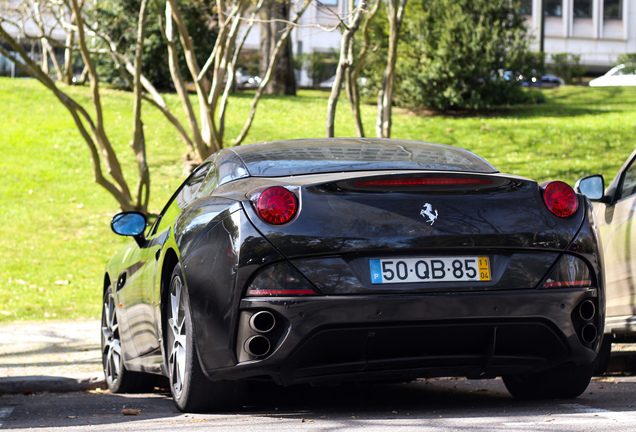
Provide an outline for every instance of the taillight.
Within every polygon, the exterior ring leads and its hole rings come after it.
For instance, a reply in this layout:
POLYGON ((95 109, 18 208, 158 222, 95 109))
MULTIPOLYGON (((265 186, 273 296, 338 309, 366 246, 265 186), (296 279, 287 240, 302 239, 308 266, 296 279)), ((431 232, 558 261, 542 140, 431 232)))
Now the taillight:
POLYGON ((592 285, 591 274, 588 266, 583 260, 571 255, 564 255, 560 260, 557 266, 543 284, 543 288, 564 288, 585 287, 589 287, 592 285))
POLYGON ((555 215, 562 218, 566 218, 576 213, 578 206, 578 197, 572 188, 566 183, 559 181, 554 181, 552 182, 542 184, 544 201, 548 209, 555 215))
POLYGON ((268 223, 275 225, 280 225, 289 222, 296 214, 298 207, 298 201, 293 192, 283 187, 275 186, 264 190, 258 197, 256 204, 256 210, 261 219, 268 223))
POLYGON ((249 296, 287 296, 318 295, 312 285, 298 270, 287 262, 283 261, 269 266, 259 272, 249 285, 246 294, 249 296))
POLYGON ((421 178, 405 178, 385 179, 365 181, 355 183, 355 187, 367 187, 390 186, 434 186, 457 185, 480 185, 491 184, 493 181, 486 179, 454 177, 423 177, 421 178))

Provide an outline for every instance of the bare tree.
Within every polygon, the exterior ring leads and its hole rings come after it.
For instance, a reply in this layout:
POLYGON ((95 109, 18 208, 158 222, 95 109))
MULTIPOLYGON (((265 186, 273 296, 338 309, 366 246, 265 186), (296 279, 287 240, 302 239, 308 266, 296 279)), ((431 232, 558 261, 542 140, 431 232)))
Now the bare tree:
POLYGON ((389 138, 391 134, 393 89, 395 77, 395 67, 396 63, 399 34, 403 18, 407 0, 386 0, 387 10, 387 15, 389 23, 389 43, 387 63, 383 76, 380 90, 378 94, 376 130, 376 135, 379 137, 389 138))
MULTIPOLYGON (((357 134, 361 137, 365 136, 363 123, 361 118, 358 80, 363 63, 368 54, 370 47, 369 27, 371 22, 376 15, 380 5, 381 0, 369 0, 362 2, 356 8, 354 1, 350 0, 349 8, 352 12, 348 19, 341 22, 342 36, 339 63, 328 104, 327 115, 327 137, 334 136, 335 113, 343 78, 346 79, 346 90, 354 118, 357 134), (353 37, 362 24, 362 44, 357 57, 354 51, 353 37), (371 1, 371 9, 365 9, 371 1)), ((378 94, 376 136, 390 138, 393 90, 399 33, 407 0, 386 0, 389 25, 389 52, 380 90, 378 94)))
MULTIPOLYGON (((171 60, 170 69, 176 89, 180 96, 188 121, 191 136, 199 160, 203 160, 210 154, 226 145, 225 132, 225 121, 231 85, 235 78, 236 62, 245 39, 263 5, 262 0, 253 8, 248 0, 221 0, 217 2, 219 16, 218 20, 219 32, 214 48, 203 67, 200 67, 194 54, 194 44, 189 35, 176 0, 167 0, 165 13, 166 17, 165 33, 171 60), (199 126, 194 108, 188 98, 183 78, 178 72, 176 49, 177 34, 185 53, 186 62, 196 90, 199 112, 199 126), (238 41, 241 24, 247 24, 243 38, 238 41)), ((233 140, 234 145, 240 145, 246 137, 253 122, 258 104, 272 76, 272 72, 283 47, 288 41, 291 31, 306 10, 312 0, 304 0, 297 9, 295 17, 286 23, 278 41, 272 50, 267 70, 252 101, 249 115, 238 137, 233 140)))
POLYGON ((334 137, 335 129, 335 117, 336 109, 344 78, 353 65, 353 51, 351 45, 356 32, 361 23, 369 0, 362 0, 358 6, 354 8, 354 0, 349 1, 350 8, 353 12, 350 16, 348 20, 342 20, 341 25, 343 29, 341 41, 341 46, 338 66, 328 102, 326 127, 327 131, 327 137, 334 137))
MULTIPOLYGON (((15 16, 15 11, 5 11, 0 19, 0 38, 9 45, 10 50, 0 46, 0 53, 18 65, 30 76, 36 79, 52 92, 67 109, 73 118, 77 128, 89 149, 93 166, 93 173, 95 181, 109 192, 116 200, 123 210, 132 210, 147 211, 149 186, 148 168, 145 159, 145 148, 141 121, 140 92, 135 92, 135 103, 132 146, 136 156, 140 173, 136 200, 132 195, 123 174, 120 163, 106 132, 103 118, 99 82, 93 58, 86 41, 87 26, 82 17, 83 3, 76 0, 64 0, 64 4, 73 20, 63 24, 77 35, 78 48, 89 71, 91 87, 92 105, 95 113, 92 117, 86 108, 72 98, 59 86, 54 82, 42 68, 22 46, 17 39, 20 35, 25 35, 25 27, 4 18, 15 16), (105 165, 106 175, 101 165, 105 165), (13 26, 13 32, 8 31, 13 26)), ((139 51, 143 45, 146 0, 142 0, 141 5, 137 46, 139 51)), ((44 39, 46 34, 28 35, 29 38, 44 39)), ((142 77, 136 76, 135 82, 140 82, 142 77)))

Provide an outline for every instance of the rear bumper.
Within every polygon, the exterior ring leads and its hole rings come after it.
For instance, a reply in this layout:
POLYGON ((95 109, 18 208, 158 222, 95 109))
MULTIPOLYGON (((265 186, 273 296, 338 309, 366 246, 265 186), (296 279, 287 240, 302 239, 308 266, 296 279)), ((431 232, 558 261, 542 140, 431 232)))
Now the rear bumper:
POLYGON ((580 317, 579 306, 587 300, 598 303, 596 288, 575 290, 536 290, 433 294, 405 296, 328 296, 289 298, 247 298, 240 301, 241 317, 236 339, 235 351, 238 362, 232 368, 212 369, 212 359, 201 358, 203 369, 211 379, 235 379, 268 375, 281 384, 335 382, 376 379, 406 379, 441 376, 493 377, 501 375, 537 372, 563 363, 588 364, 594 361, 598 348, 599 336, 590 341, 591 330, 603 328, 602 315, 597 312, 591 317, 580 317), (276 323, 274 330, 262 333, 249 326, 249 316, 258 311, 268 311, 274 315, 276 323), (271 346, 263 356, 251 356, 246 353, 245 342, 254 336, 267 338, 271 346))

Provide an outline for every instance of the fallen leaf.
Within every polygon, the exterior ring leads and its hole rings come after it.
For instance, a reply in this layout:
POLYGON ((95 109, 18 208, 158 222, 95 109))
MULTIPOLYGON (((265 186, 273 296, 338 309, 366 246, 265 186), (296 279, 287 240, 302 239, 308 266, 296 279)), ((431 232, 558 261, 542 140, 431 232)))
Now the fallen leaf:
POLYGON ((138 409, 123 409, 122 412, 123 415, 138 415, 140 414, 140 410, 138 409))

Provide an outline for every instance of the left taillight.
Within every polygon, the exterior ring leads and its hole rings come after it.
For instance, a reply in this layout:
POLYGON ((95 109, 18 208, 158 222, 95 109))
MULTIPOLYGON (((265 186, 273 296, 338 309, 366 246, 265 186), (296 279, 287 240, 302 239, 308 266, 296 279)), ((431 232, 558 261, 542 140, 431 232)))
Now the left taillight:
POLYGON ((247 287, 246 296, 293 296, 314 295, 318 294, 311 283, 294 267, 287 262, 283 261, 269 266, 258 273, 247 287))
POLYGON ((545 204, 550 211, 550 212, 559 217, 564 218, 572 216, 578 210, 578 197, 572 188, 566 183, 559 181, 554 181, 541 184, 543 191, 543 197, 545 204))
POLYGON ((266 189, 254 196, 252 200, 257 213, 262 220, 273 225, 281 225, 289 222, 294 218, 298 211, 298 198, 293 192, 286 188, 281 186, 275 186, 266 189))

